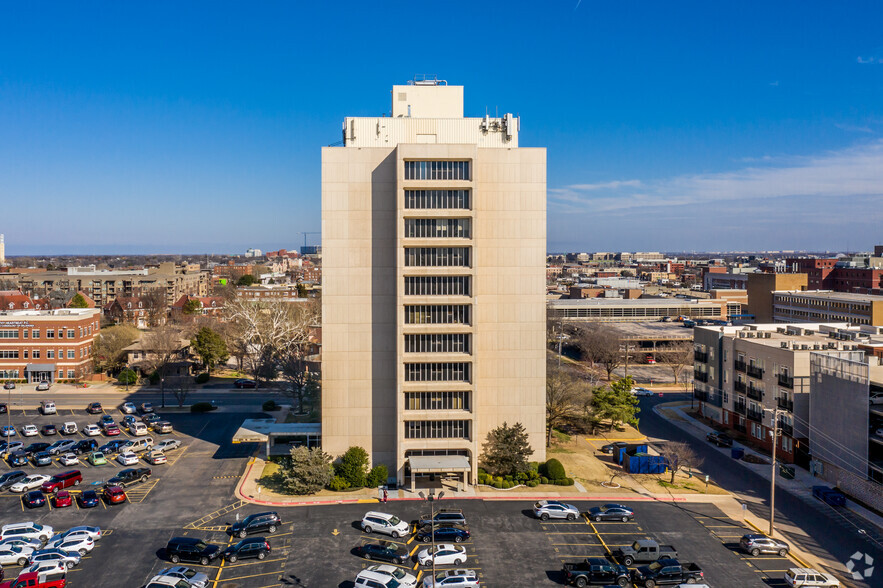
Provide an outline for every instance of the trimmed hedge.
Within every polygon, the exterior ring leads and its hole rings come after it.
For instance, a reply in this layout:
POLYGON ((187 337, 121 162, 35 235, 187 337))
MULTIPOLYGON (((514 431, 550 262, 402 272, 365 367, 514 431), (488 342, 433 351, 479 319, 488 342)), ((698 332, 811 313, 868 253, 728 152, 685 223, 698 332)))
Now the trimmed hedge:
POLYGON ((329 489, 333 491, 342 491, 346 490, 350 488, 350 484, 347 480, 340 476, 334 476, 328 486, 329 489))
POLYGON ((199 384, 204 384, 208 382, 210 378, 210 375, 206 372, 202 372, 196 376, 196 383, 199 384))
POLYGON ((554 480, 561 479, 566 477, 566 472, 561 462, 553 458, 545 462, 541 473, 547 477, 554 480))
POLYGON ((278 409, 279 407, 273 399, 266 401, 262 404, 262 410, 265 411, 274 411, 278 409))
POLYGON ((208 402, 198 402, 193 404, 190 408, 190 413, 204 413, 212 411, 217 409, 218 407, 208 402))

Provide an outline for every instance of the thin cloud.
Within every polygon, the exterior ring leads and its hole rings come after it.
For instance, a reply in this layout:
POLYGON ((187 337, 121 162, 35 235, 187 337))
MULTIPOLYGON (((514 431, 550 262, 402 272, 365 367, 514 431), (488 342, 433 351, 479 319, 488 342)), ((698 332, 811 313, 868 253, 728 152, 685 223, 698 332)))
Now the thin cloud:
POLYGON ((883 63, 883 58, 873 56, 867 57, 857 56, 857 63, 862 64, 879 64, 883 63))
POLYGON ((580 184, 549 190, 550 212, 570 214, 589 213, 602 213, 615 214, 640 209, 643 213, 661 208, 721 205, 726 202, 753 200, 767 202, 777 199, 830 199, 835 202, 846 197, 883 197, 883 141, 878 141, 842 150, 809 157, 793 158, 768 167, 748 167, 734 172, 688 175, 643 182, 637 180, 613 181, 602 184, 580 184))
POLYGON ((867 126, 861 126, 846 124, 839 123, 835 123, 835 127, 848 132, 854 132, 874 134, 874 130, 867 126))

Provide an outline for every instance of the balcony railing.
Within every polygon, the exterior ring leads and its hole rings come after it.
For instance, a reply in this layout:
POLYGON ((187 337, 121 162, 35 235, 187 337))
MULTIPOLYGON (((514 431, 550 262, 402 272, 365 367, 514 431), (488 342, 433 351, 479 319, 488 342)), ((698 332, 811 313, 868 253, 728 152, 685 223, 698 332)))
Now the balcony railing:
POLYGON ((760 389, 753 386, 749 385, 747 391, 747 396, 752 399, 760 401, 764 400, 763 399, 763 391, 760 389))
POLYGON ((733 428, 735 428, 733 429, 742 433, 747 433, 747 429, 746 425, 737 423, 734 423, 733 428))
POLYGON ((793 425, 787 424, 783 422, 780 422, 779 425, 780 432, 785 435, 793 437, 793 425))
POLYGON ((698 351, 694 351, 694 360, 703 363, 707 363, 708 361, 708 353, 706 352, 698 351))
POLYGON ((696 370, 694 370, 694 379, 701 382, 707 382, 708 380, 708 374, 707 372, 703 372, 696 370))
POLYGON ((736 380, 733 385, 735 391, 745 393, 747 388, 746 384, 744 381, 736 380))
POLYGON ((763 412, 749 409, 746 413, 746 417, 751 420, 756 422, 763 423, 763 412))
POLYGON ((708 392, 703 390, 702 391, 694 389, 694 398, 701 401, 707 401, 708 399, 708 392))
POLYGON ((734 411, 739 414, 745 415, 746 413, 746 405, 737 403, 734 406, 734 411))
POLYGON ((793 377, 783 374, 778 374, 777 382, 778 380, 778 385, 786 388, 793 389, 793 377))
POLYGON ((763 377, 764 372, 763 368, 755 366, 749 365, 747 368, 747 374, 751 377, 757 378, 759 379, 763 377))
POLYGON ((747 364, 745 362, 739 361, 738 360, 734 362, 734 369, 737 371, 742 372, 746 372, 747 368, 747 364))
POLYGON ((793 405, 794 405, 793 401, 783 397, 779 397, 777 400, 777 407, 781 409, 787 410, 793 412, 793 405))

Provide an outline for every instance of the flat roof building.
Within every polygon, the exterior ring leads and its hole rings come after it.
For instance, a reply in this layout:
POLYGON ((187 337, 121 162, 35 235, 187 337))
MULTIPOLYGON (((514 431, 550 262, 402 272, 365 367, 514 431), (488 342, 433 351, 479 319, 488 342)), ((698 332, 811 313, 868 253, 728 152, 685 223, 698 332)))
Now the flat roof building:
POLYGON ((475 479, 481 446, 489 431, 505 423, 522 423, 529 434, 534 460, 545 459, 545 337, 546 149, 518 147, 519 121, 515 116, 463 118, 463 89, 434 79, 393 87, 391 117, 346 117, 343 126, 344 146, 322 149, 323 358, 322 379, 322 446, 325 451, 338 456, 354 445, 366 448, 373 464, 385 463, 400 485, 435 473, 475 479), (434 469, 412 467, 411 458, 433 457, 434 469))
POLYGON ((883 326, 883 296, 829 291, 825 290, 807 291, 788 290, 772 292, 772 312, 774 322, 798 322, 845 321, 855 325, 868 325, 883 326))
POLYGON ((691 319, 727 320, 729 316, 741 314, 742 304, 722 299, 717 300, 709 299, 698 300, 672 297, 668 298, 615 299, 605 298, 565 299, 548 300, 547 305, 550 317, 571 320, 599 321, 606 322, 646 321, 666 317, 684 316, 691 319))

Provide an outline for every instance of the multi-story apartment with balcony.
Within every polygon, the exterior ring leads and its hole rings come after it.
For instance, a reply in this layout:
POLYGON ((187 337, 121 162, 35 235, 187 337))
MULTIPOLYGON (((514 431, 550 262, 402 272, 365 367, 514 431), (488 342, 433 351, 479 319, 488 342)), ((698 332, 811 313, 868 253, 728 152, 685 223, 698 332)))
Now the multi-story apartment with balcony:
POLYGON ((845 321, 855 325, 866 325, 883 326, 883 296, 866 294, 847 293, 824 290, 813 291, 773 291, 772 309, 774 322, 788 323, 805 321, 810 322, 845 321))
POLYGON ((92 373, 93 360, 92 355, 93 342, 99 331, 99 310, 94 308, 80 309, 36 310, 18 310, 0 311, 0 380, 24 380, 32 382, 82 379, 92 373))
POLYGON ((505 423, 525 426, 537 459, 544 459, 545 397, 545 149, 518 147, 518 118, 463 118, 463 87, 432 81, 393 87, 391 117, 345 118, 342 147, 327 147, 322 150, 323 352, 322 385, 322 447, 335 456, 356 445, 368 450, 373 464, 385 463, 398 483, 414 486, 421 476, 454 474, 467 484, 477 473, 481 447, 489 431, 505 423))
POLYGON ((807 465, 809 452, 810 390, 810 353, 826 354, 857 349, 858 344, 849 337, 860 329, 844 323, 800 323, 796 324, 763 324, 743 326, 701 327, 694 328, 694 397, 700 401, 700 409, 703 415, 750 438, 755 444, 771 451, 774 414, 778 416, 779 430, 777 453, 783 461, 807 465))

